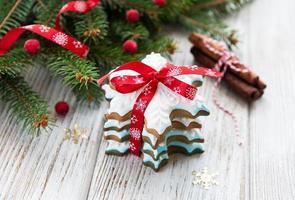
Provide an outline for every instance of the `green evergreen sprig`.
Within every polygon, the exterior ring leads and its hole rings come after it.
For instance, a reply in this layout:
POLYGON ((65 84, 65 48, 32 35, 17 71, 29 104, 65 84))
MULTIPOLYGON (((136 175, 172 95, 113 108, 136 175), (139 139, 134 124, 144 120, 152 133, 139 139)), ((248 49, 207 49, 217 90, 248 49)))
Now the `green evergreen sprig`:
POLYGON ((22 123, 25 128, 27 128, 29 133, 36 134, 38 135, 42 129, 47 129, 52 122, 52 120, 49 115, 48 106, 46 102, 40 98, 40 96, 32 90, 22 77, 19 76, 13 77, 6 75, 0 75, 0 99, 7 104, 11 112, 12 116, 16 116, 16 119, 22 123))
MULTIPOLYGON (((176 43, 165 36, 165 24, 176 24, 178 28, 200 32, 224 41, 231 47, 237 43, 235 32, 222 22, 224 16, 240 9, 243 5, 252 0, 167 0, 167 4, 162 7, 155 5, 152 0, 102 0, 100 5, 87 14, 67 13, 62 15, 61 22, 65 32, 87 44, 91 50, 86 60, 82 59, 37 36, 41 43, 42 52, 35 56, 27 55, 20 46, 24 43, 19 41, 19 45, 15 45, 12 50, 3 57, 0 57, 0 99, 9 106, 10 112, 20 120, 29 131, 38 134, 42 128, 47 128, 51 123, 47 103, 31 89, 21 76, 29 66, 33 66, 35 62, 45 64, 52 74, 63 79, 63 83, 70 86, 80 100, 99 103, 103 95, 94 81, 99 78, 99 73, 104 74, 120 64, 133 60, 141 60, 147 53, 158 52, 168 57, 176 50, 176 43), (138 47, 137 53, 132 54, 124 52, 122 45, 128 39, 136 40, 138 47), (125 14, 128 9, 137 9, 140 14, 140 21, 131 23, 127 21, 125 14)), ((40 23, 54 28, 55 18, 61 7, 69 0, 18 0, 12 1, 0 0, 0 38, 12 28, 25 24, 40 23)), ((37 37, 32 33, 21 36, 21 41, 37 37)))

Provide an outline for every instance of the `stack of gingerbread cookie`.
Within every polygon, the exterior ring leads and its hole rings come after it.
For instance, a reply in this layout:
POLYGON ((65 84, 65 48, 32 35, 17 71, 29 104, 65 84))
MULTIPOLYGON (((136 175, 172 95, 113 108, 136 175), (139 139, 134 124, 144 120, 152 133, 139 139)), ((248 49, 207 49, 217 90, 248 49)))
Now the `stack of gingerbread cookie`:
MULTIPOLYGON (((193 100, 186 99, 177 93, 177 87, 173 92, 164 85, 159 83, 156 93, 147 108, 144 114, 145 122, 142 134, 143 140, 141 150, 143 162, 145 165, 149 166, 155 170, 157 170, 169 160, 169 155, 178 152, 190 155, 196 153, 202 153, 204 149, 202 144, 204 141, 200 131, 201 127, 201 117, 210 114, 202 99, 198 94, 193 100)), ((128 152, 129 146, 129 131, 131 120, 137 120, 131 117, 131 112, 134 104, 141 90, 126 94, 119 93, 113 89, 111 85, 105 84, 103 87, 106 99, 110 101, 110 106, 106 115, 106 121, 104 127, 104 136, 108 143, 106 154, 122 155, 128 152)), ((147 56, 141 61, 159 71, 168 61, 159 54, 152 54, 147 56)), ((200 87, 203 79, 200 75, 189 75, 184 76, 180 75, 175 77, 186 83, 200 87)), ((133 71, 126 70, 113 73, 111 77, 127 75, 134 75, 133 71)))

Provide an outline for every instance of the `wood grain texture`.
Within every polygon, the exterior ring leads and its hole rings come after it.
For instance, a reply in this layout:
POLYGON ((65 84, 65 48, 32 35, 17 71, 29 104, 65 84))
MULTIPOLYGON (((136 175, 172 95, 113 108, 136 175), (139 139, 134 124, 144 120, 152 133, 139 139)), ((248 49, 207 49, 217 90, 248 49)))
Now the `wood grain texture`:
MULTIPOLYGON (((51 132, 35 138, 26 134, 15 121, 8 116, 7 107, 0 103, 0 199, 69 199, 74 200, 87 199, 91 200, 112 199, 185 199, 218 200, 222 199, 287 200, 295 199, 295 152, 294 119, 295 107, 294 102, 295 96, 293 75, 295 71, 294 61, 295 47, 294 9, 295 4, 293 0, 258 0, 247 6, 239 13, 228 20, 230 24, 238 29, 241 42, 238 51, 244 61, 266 80, 268 87, 263 98, 252 104, 248 105, 222 86, 219 92, 220 101, 236 114, 240 123, 241 132, 244 142, 242 148, 237 144, 232 121, 229 117, 215 107, 211 98, 213 80, 206 80, 200 92, 206 100, 211 111, 211 115, 205 119, 203 131, 206 142, 206 151, 203 155, 187 157, 182 155, 174 155, 166 166, 157 173, 143 165, 141 160, 133 156, 117 157, 105 155, 106 142, 102 138, 103 115, 108 105, 104 102, 100 108, 90 107, 76 104, 73 94, 56 79, 49 77, 48 71, 41 69, 33 69, 26 76, 33 88, 49 101, 52 110, 56 101, 64 99, 70 102, 72 110, 65 119, 57 118, 57 126, 51 132), (207 191, 192 185, 193 176, 191 174, 193 170, 199 170, 206 166, 213 172, 219 172, 218 180, 219 185, 207 191), (90 137, 76 144, 68 141, 63 141, 63 128, 72 126, 76 123, 90 130, 90 137)), ((189 51, 191 45, 187 40, 187 33, 181 33, 174 30, 172 35, 179 43, 179 48, 172 61, 178 64, 193 64, 193 59, 189 51)))
POLYGON ((38 137, 33 137, 21 130, 16 122, 8 118, 7 108, 0 106, 1 113, 0 118, 1 123, 0 130, 0 199, 85 199, 87 195, 97 155, 97 151, 101 138, 101 131, 103 119, 103 115, 106 108, 106 103, 102 104, 100 109, 76 104, 75 99, 68 89, 55 79, 48 77, 48 71, 41 69, 35 69, 29 72, 26 78, 32 85, 35 90, 40 93, 45 99, 49 101, 52 110, 55 103, 59 100, 64 99, 70 103, 71 107, 70 113, 64 118, 57 118, 57 126, 49 133, 45 133, 38 137), (71 127, 76 123, 88 129, 90 135, 88 139, 76 144, 70 141, 64 141, 64 128, 71 127))
POLYGON ((250 106, 250 172, 251 199, 265 199, 288 200, 295 199, 295 150, 294 119, 295 107, 294 103, 295 97, 295 81, 294 77, 295 71, 295 30, 294 21, 295 15, 294 11, 295 5, 295 1, 289 0, 276 1, 262 0, 254 2, 246 14, 252 18, 245 30, 249 35, 248 46, 248 60, 258 73, 263 74, 268 84, 268 89, 263 99, 250 106))
MULTIPOLYGON (((205 120, 203 132, 205 136, 207 150, 203 155, 187 157, 182 155, 173 155, 168 164, 157 173, 150 169, 142 165, 141 159, 131 156, 120 157, 108 156, 104 154, 107 142, 103 141, 100 147, 92 182, 88 197, 89 200, 98 199, 211 199, 245 199, 247 195, 248 191, 246 183, 248 178, 247 171, 248 147, 247 142, 248 128, 248 105, 229 92, 223 87, 220 91, 221 101, 226 103, 228 108, 234 111, 241 122, 242 134, 245 138, 246 143, 241 148, 237 143, 237 139, 234 134, 232 120, 214 106, 211 100, 213 81, 207 79, 199 94, 203 95, 212 111, 210 116, 205 120), (193 170, 198 170, 206 166, 213 172, 218 171, 220 174, 218 178, 220 185, 208 191, 204 190, 192 185, 193 176, 191 174, 193 170)), ((180 33, 172 35, 178 40, 179 50, 173 58, 174 63, 179 64, 193 64, 193 58, 189 52, 191 44, 187 40, 187 33, 180 33)))

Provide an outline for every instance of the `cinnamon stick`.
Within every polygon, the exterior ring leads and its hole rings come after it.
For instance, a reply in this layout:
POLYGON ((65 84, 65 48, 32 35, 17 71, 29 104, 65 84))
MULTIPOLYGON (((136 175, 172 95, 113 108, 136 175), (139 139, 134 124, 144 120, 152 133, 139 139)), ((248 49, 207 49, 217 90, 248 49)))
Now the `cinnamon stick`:
MULTIPOLYGON (((200 51, 215 62, 216 64, 221 57, 223 51, 225 50, 223 46, 219 43, 207 37, 207 36, 196 33, 192 33, 189 37, 189 39, 194 45, 200 51), (212 49, 216 50, 214 52, 208 48, 208 44, 212 49)), ((266 88, 266 84, 261 80, 257 74, 252 71, 243 64, 242 63, 238 63, 234 65, 236 66, 235 67, 239 69, 248 69, 245 71, 241 71, 234 68, 229 68, 227 69, 241 79, 259 89, 262 90, 266 88)))
MULTIPOLYGON (((263 95, 263 90, 258 89, 241 79, 236 76, 231 72, 226 72, 223 78, 224 82, 235 92, 240 96, 245 99, 249 101, 253 101, 259 98, 263 95)), ((195 59, 200 65, 204 67, 211 68, 215 65, 215 61, 210 58, 195 47, 194 46, 191 50, 192 54, 194 55, 195 59)))

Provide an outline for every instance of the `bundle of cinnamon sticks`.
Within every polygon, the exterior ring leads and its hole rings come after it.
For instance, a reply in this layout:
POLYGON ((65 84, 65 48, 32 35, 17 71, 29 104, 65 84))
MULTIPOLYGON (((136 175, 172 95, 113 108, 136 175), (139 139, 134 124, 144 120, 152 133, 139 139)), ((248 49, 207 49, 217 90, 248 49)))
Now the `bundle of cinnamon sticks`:
MULTIPOLYGON (((248 101, 253 101, 259 99, 263 95, 266 85, 260 78, 260 77, 248 68, 242 63, 239 60, 233 53, 231 59, 235 62, 231 62, 233 67, 227 67, 224 76, 222 80, 227 83, 230 88, 244 99, 248 101)), ((204 35, 196 33, 192 33, 189 37, 189 39, 193 44, 191 51, 195 58, 196 62, 200 64, 203 67, 212 68, 219 62, 225 51, 228 51, 223 44, 204 35)))

